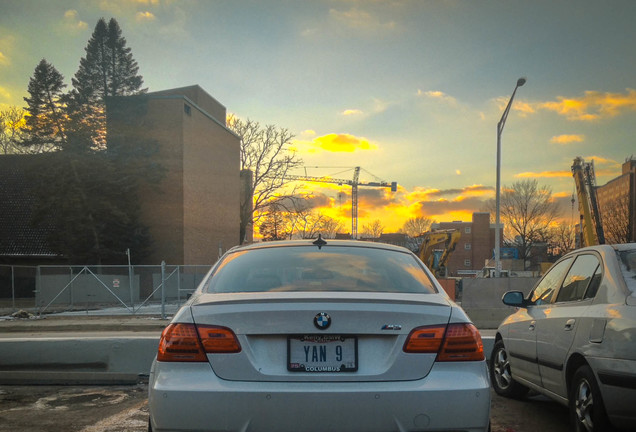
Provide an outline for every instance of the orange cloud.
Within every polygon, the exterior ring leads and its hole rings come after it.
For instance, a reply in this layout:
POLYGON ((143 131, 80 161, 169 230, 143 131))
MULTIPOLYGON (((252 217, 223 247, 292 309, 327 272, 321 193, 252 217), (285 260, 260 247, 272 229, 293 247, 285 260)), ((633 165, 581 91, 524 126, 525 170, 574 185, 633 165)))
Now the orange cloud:
MULTIPOLYGON (((511 108, 515 112, 519 113, 520 116, 525 117, 526 115, 534 113, 536 110, 532 104, 523 101, 516 98, 511 108)), ((500 113, 504 111, 509 102, 509 97, 502 97, 495 98, 495 103, 498 105, 500 113)), ((482 120, 486 117, 482 116, 482 120)))
POLYGON ((310 142, 296 141, 294 147, 299 151, 304 151, 310 153, 316 153, 321 151, 334 152, 350 152, 375 150, 379 148, 376 144, 370 143, 367 139, 358 137, 348 134, 337 134, 334 133, 315 138, 310 142))
MULTIPOLYGON (((455 221, 470 221, 474 212, 483 211, 485 201, 493 196, 493 188, 481 185, 472 185, 461 188, 444 190, 422 187, 418 187, 408 190, 399 184, 397 192, 392 192, 387 188, 361 186, 358 190, 358 230, 375 220, 380 220, 384 228, 384 233, 398 232, 408 219, 418 217, 426 217, 438 222, 455 221)), ((351 186, 347 184, 300 182, 295 182, 307 195, 307 205, 315 211, 340 221, 344 232, 349 232, 351 228, 351 186)))
POLYGON ((516 174, 515 177, 520 178, 551 178, 568 177, 572 176, 571 170, 563 170, 561 171, 544 171, 539 173, 535 172, 525 172, 516 174))
POLYGON ((84 30, 88 28, 88 24, 85 22, 80 20, 78 12, 75 10, 67 10, 64 14, 64 26, 69 30, 73 32, 84 30))
POLYGON ((423 190, 416 187, 411 196, 426 200, 437 197, 452 195, 458 195, 459 197, 466 196, 480 196, 489 195, 493 192, 493 188, 481 185, 472 185, 462 188, 457 188, 441 190, 439 189, 427 189, 423 190))
POLYGON ((143 11, 145 12, 137 12, 135 16, 135 20, 138 22, 150 21, 154 21, 156 18, 154 14, 148 11, 143 11))
POLYGON ((513 103, 512 109, 518 112, 523 116, 534 113, 535 111, 534 107, 530 104, 522 101, 515 101, 514 105, 513 103))
POLYGON ((620 163, 614 160, 593 155, 594 156, 589 156, 585 158, 584 159, 588 161, 590 160, 594 161, 595 164, 600 165, 609 165, 619 167, 622 165, 620 163))
POLYGON ((453 105, 457 104, 457 100, 453 97, 448 95, 441 91, 423 91, 418 89, 417 94, 419 96, 437 100, 453 105))
POLYGON ((562 134, 564 135, 560 135, 552 137, 550 141, 552 143, 564 145, 569 144, 575 142, 583 142, 585 138, 584 135, 572 135, 562 134))
POLYGON ((342 113, 343 116, 349 116, 360 115, 364 113, 361 110, 357 109, 346 109, 348 110, 344 110, 342 113))
POLYGON ((546 109, 557 113, 564 116, 569 120, 588 121, 593 121, 605 118, 615 117, 625 111, 629 110, 636 111, 636 90, 631 89, 627 89, 627 94, 592 91, 586 91, 583 97, 579 98, 567 98, 559 96, 556 101, 546 102, 538 106, 541 108, 546 109))

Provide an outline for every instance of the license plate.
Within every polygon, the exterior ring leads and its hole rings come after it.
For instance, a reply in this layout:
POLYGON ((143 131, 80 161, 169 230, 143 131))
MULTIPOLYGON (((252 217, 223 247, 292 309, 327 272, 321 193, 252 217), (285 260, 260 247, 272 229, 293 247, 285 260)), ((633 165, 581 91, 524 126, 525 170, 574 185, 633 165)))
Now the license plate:
POLYGON ((357 345, 357 338, 353 336, 327 335, 303 335, 301 336, 292 336, 288 338, 288 370, 294 372, 330 373, 347 372, 354 372, 358 370, 357 345))

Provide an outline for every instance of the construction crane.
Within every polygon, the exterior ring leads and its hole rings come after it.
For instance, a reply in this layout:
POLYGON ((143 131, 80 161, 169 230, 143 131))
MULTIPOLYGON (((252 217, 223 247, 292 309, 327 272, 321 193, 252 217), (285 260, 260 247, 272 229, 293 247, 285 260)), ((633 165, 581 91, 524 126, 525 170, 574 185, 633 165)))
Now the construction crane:
POLYGON ((426 232, 421 235, 422 242, 417 254, 423 263, 434 273, 436 277, 444 276, 447 263, 461 236, 460 230, 455 229, 449 229, 445 230, 439 230, 426 232))
POLYGON ((587 163, 580 157, 575 158, 571 167, 576 187, 581 223, 581 238, 582 246, 588 246, 601 244, 605 244, 604 233, 597 201, 596 190, 596 180, 594 170, 593 162, 587 163))
MULTIPOLYGON (((323 177, 302 175, 286 175, 284 179, 293 180, 315 182, 329 183, 341 185, 350 185, 352 189, 352 220, 351 239, 357 239, 358 215, 358 187, 375 187, 390 188, 393 193, 397 190, 397 182, 387 182, 383 181, 373 182, 360 182, 359 178, 361 167, 354 167, 354 172, 352 180, 336 179, 325 176, 323 177)), ((325 168, 323 167, 311 167, 314 168, 325 168)))

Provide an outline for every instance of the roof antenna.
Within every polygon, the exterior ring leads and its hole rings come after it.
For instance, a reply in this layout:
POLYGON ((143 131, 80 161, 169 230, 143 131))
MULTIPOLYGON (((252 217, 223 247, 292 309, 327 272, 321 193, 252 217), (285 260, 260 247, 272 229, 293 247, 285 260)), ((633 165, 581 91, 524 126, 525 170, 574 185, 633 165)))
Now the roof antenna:
POLYGON ((318 246, 319 250, 322 249, 320 248, 328 243, 323 239, 321 234, 319 232, 318 237, 318 239, 313 242, 314 245, 318 246))

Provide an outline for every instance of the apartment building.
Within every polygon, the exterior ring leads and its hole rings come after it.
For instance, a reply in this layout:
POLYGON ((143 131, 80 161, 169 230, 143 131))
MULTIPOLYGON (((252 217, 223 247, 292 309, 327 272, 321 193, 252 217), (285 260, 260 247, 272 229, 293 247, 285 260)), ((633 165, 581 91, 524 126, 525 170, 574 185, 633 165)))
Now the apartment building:
POLYGON ((480 272, 484 266, 486 261, 492 258, 495 242, 495 233, 494 224, 490 224, 490 214, 486 212, 472 213, 472 220, 468 222, 457 221, 436 223, 431 226, 431 230, 440 229, 454 229, 459 230, 461 236, 449 260, 447 267, 447 276, 454 277, 466 277, 473 276, 480 272))
POLYGON ((636 161, 630 156, 622 166, 622 174, 604 185, 596 188, 597 197, 604 230, 605 234, 606 242, 610 243, 623 242, 627 240, 631 242, 636 242, 636 161))

